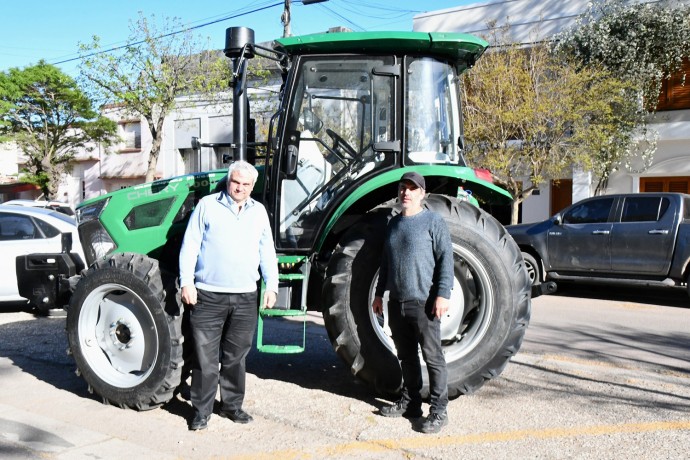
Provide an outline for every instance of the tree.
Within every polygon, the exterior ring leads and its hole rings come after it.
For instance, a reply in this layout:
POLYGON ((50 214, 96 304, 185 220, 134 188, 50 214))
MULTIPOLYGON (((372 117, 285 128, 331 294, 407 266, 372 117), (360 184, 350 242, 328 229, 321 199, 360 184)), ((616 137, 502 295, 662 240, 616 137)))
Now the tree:
POLYGON ((647 110, 654 111, 658 102, 662 82, 681 68, 684 60, 690 56, 690 5, 673 0, 643 3, 626 0, 595 0, 589 4, 588 9, 579 17, 574 26, 555 36, 556 49, 573 57, 582 65, 596 64, 601 65, 619 78, 633 83, 642 94, 647 110))
MULTIPOLYGON (((487 53, 466 76, 463 93, 466 145, 466 156, 469 163, 489 169, 497 181, 503 184, 514 196, 510 223, 517 223, 519 205, 547 180, 560 178, 571 173, 573 166, 594 170, 598 152, 608 152, 611 145, 620 143, 631 144, 636 123, 636 108, 625 96, 629 88, 627 83, 613 77, 605 71, 592 67, 577 68, 550 52, 549 47, 538 45, 528 48, 512 43, 506 44, 487 53)), ((506 31, 494 30, 492 42, 496 43, 505 42, 506 31)))
POLYGON ((220 90, 227 85, 229 70, 227 60, 216 52, 205 51, 199 39, 188 29, 184 29, 177 19, 166 19, 163 25, 158 28, 152 15, 151 21, 141 15, 137 22, 129 24, 131 33, 127 45, 107 52, 101 51, 100 39, 94 35, 92 44, 80 46, 82 58, 80 69, 84 78, 84 83, 103 104, 113 104, 130 116, 144 117, 151 135, 152 143, 146 174, 146 182, 154 179, 162 141, 164 119, 176 107, 198 104, 201 99, 207 103, 215 98, 220 90))
POLYGON ((638 104, 636 142, 617 142, 613 139, 602 145, 594 164, 599 172, 596 194, 605 189, 610 174, 621 167, 633 172, 641 172, 651 165, 656 148, 657 133, 647 128, 647 121, 656 109, 663 80, 670 78, 690 55, 690 5, 671 0, 647 3, 631 2, 624 0, 598 0, 590 4, 588 9, 579 17, 574 26, 555 36, 555 50, 581 66, 599 65, 631 86, 626 92, 628 106, 634 102, 638 104), (633 167, 631 159, 637 159, 637 167, 633 167))
POLYGON ((74 79, 65 74, 56 67, 41 61, 36 65, 22 69, 14 68, 0 74, 0 141, 14 141, 28 159, 23 179, 40 187, 46 199, 55 199, 61 176, 70 169, 71 163, 78 151, 93 148, 95 143, 110 144, 116 131, 115 123, 99 115, 93 108, 92 102, 77 85, 74 79))

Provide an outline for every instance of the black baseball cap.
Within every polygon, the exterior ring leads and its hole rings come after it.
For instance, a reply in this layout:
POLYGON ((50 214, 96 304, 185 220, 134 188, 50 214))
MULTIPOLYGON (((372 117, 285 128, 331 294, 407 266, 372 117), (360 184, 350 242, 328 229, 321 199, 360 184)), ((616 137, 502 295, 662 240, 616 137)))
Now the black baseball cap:
POLYGON ((421 189, 426 189, 424 177, 419 174, 415 172, 407 172, 401 177, 400 182, 407 181, 411 182, 421 189))

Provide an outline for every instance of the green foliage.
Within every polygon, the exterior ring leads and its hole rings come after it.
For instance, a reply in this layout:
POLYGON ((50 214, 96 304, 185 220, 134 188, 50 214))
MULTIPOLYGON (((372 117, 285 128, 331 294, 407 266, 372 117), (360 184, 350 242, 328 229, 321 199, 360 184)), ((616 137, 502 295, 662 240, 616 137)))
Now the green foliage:
POLYGON ((668 0, 646 3, 632 2, 624 0, 597 0, 590 3, 588 10, 577 20, 575 25, 555 37, 558 50, 576 58, 581 65, 599 64, 622 80, 630 81, 643 95, 646 108, 652 112, 656 107, 662 82, 680 68, 684 59, 690 56, 690 6, 677 1, 668 0))
MULTIPOLYGON (((497 50, 487 53, 470 72, 465 74, 464 97, 465 135, 467 141, 466 156, 469 163, 490 169, 495 178, 515 196, 511 221, 517 223, 518 204, 527 198, 546 181, 571 175, 573 166, 593 171, 598 175, 609 174, 609 170, 601 168, 600 158, 607 156, 613 161, 619 161, 626 151, 630 152, 639 119, 634 91, 629 83, 616 78, 604 70, 595 66, 576 66, 554 54, 546 46, 522 47, 516 44, 507 43, 497 50)), ((494 30, 493 42, 504 42, 505 31, 494 30)))
POLYGON ((148 182, 154 177, 161 144, 164 118, 177 106, 187 104, 212 103, 218 95, 218 90, 227 86, 229 72, 227 60, 218 53, 208 52, 206 46, 188 30, 178 33, 183 27, 179 20, 167 17, 159 26, 154 15, 150 19, 140 16, 139 20, 130 25, 130 35, 126 46, 110 52, 102 52, 99 37, 94 37, 90 45, 81 45, 82 63, 80 69, 84 79, 84 85, 102 104, 111 104, 122 109, 126 116, 144 118, 153 139, 146 176, 148 182))
POLYGON ((599 0, 591 3, 588 9, 577 21, 575 25, 557 36, 555 50, 582 66, 598 65, 628 84, 626 113, 631 113, 630 104, 637 103, 637 130, 634 134, 638 142, 630 142, 629 132, 622 134, 623 140, 612 138, 607 142, 601 142, 593 167, 599 178, 597 193, 605 187, 610 174, 621 167, 633 172, 642 172, 651 165, 656 147, 657 133, 647 129, 648 116, 656 110, 662 83, 680 69, 684 60, 690 56, 690 6, 685 3, 669 0, 648 3, 628 2, 624 0, 599 0), (639 167, 632 168, 633 158, 639 167))
POLYGON ((0 141, 14 141, 27 158, 24 180, 40 186, 46 198, 54 198, 62 174, 69 170, 71 163, 78 151, 92 149, 97 142, 109 145, 116 130, 116 124, 100 116, 92 107, 92 103, 72 78, 62 72, 56 67, 42 61, 35 65, 22 69, 14 68, 0 74, 0 141))

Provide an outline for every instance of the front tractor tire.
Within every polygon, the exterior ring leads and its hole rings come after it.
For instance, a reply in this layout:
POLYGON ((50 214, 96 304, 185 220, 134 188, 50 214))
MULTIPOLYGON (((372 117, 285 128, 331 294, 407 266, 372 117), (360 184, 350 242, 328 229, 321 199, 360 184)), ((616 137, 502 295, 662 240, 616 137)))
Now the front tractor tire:
POLYGON ((174 277, 162 275, 157 261, 144 255, 124 253, 99 261, 84 273, 73 294, 67 314, 67 327, 69 346, 80 374, 89 385, 89 389, 102 397, 103 402, 125 408, 144 410, 155 408, 170 400, 181 379, 182 365, 182 316, 176 296, 174 277))
MULTIPOLYGON (((448 371, 448 388, 450 397, 473 393, 487 381, 499 375, 509 360, 519 349, 530 317, 530 283, 519 248, 500 223, 484 211, 468 203, 440 195, 428 195, 424 206, 441 214, 449 227, 453 247, 455 277, 449 312, 442 318, 441 333, 448 371)), ((394 397, 401 389, 402 377, 387 321, 387 305, 384 301, 384 315, 374 315, 371 306, 376 285, 386 222, 400 211, 398 207, 385 205, 370 212, 363 222, 353 226, 341 239, 329 263, 324 291, 324 318, 326 327, 336 352, 350 367, 353 374, 371 385, 384 396, 394 397)), ((424 395, 428 397, 428 376, 424 367, 424 395)))

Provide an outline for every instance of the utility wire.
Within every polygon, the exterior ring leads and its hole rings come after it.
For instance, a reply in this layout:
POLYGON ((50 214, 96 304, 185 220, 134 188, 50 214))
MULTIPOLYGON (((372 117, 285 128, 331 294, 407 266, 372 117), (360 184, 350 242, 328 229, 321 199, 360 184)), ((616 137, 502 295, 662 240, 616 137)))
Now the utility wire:
POLYGON ((323 8, 330 12, 337 17, 348 23, 358 30, 363 31, 366 29, 362 27, 345 17, 344 16, 325 5, 321 5, 323 8))
MULTIPOLYGON (((156 40, 164 38, 188 31, 194 30, 225 21, 279 6, 284 5, 284 1, 280 1, 255 8, 251 10, 235 13, 196 25, 161 35, 153 38, 156 40)), ((370 16, 380 19, 396 19, 404 16, 410 13, 418 13, 423 11, 409 10, 402 10, 397 8, 384 6, 373 2, 362 2, 352 1, 352 3, 375 10, 383 11, 387 11, 398 14, 394 16, 383 17, 377 16, 370 16)), ((142 44, 146 40, 142 40, 95 51, 88 54, 61 60, 51 63, 54 65, 58 65, 75 61, 101 54, 120 50, 125 48, 142 44)), ((318 5, 339 19, 346 22, 359 31, 365 31, 366 29, 326 5, 322 3, 318 5)), ((355 11, 347 6, 339 5, 343 9, 351 13, 362 14, 358 11, 355 11)), ((302 4, 301 0, 295 1, 302 4)))
MULTIPOLYGON (((284 5, 284 2, 280 2, 272 4, 252 10, 232 15, 180 30, 167 33, 153 38, 155 40, 164 38, 188 31, 197 29, 228 20, 271 8, 277 6, 284 5)), ((146 39, 119 46, 93 52, 86 55, 59 61, 52 64, 57 65, 78 60, 96 55, 110 52, 145 43, 146 39)))

